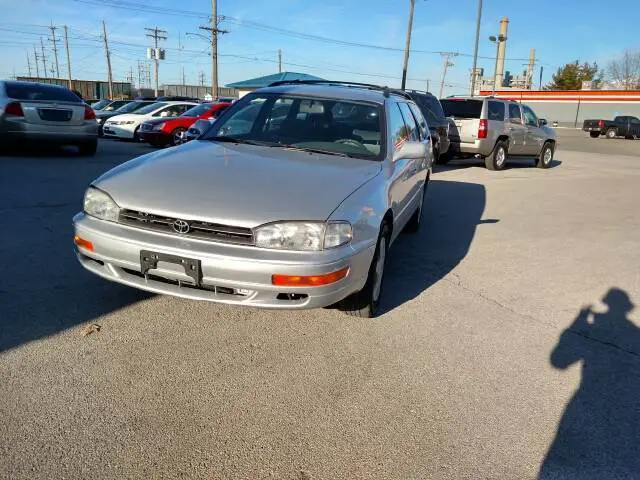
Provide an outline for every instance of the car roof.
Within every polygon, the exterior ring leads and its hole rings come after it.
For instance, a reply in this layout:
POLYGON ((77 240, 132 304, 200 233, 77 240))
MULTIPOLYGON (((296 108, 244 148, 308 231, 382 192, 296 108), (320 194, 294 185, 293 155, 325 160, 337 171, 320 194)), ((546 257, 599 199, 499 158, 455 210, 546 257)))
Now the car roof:
POLYGON ((402 95, 395 92, 391 89, 375 89, 363 87, 355 85, 325 84, 285 84, 271 87, 267 87, 256 90, 256 92, 265 93, 275 93, 279 94, 288 93, 296 95, 304 95, 321 98, 333 98, 341 100, 362 101, 383 104, 386 98, 391 95, 400 98, 404 98, 402 95))
POLYGON ((53 87, 61 89, 67 90, 67 87, 60 85, 41 82, 34 82, 18 80, 0 80, 3 83, 7 85, 19 85, 32 86, 34 85, 48 87, 53 87))

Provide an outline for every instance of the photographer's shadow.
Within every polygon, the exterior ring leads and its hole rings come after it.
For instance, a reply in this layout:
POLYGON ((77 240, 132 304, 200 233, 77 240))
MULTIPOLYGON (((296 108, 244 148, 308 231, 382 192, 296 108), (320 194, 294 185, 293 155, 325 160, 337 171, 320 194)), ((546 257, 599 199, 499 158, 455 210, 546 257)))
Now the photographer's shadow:
POLYGON ((634 307, 626 292, 613 287, 602 299, 609 309, 603 313, 593 312, 590 306, 583 308, 569 328, 563 332, 557 345, 551 355, 550 361, 555 368, 564 369, 582 360, 582 376, 580 386, 568 404, 557 429, 557 433, 540 470, 540 479, 630 479, 640 478, 640 329, 627 317, 634 307))

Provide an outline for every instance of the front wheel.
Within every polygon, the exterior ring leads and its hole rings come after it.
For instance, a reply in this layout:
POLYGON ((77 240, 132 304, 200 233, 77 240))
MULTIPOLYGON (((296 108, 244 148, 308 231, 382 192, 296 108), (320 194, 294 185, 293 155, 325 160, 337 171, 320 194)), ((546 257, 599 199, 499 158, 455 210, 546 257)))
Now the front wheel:
POLYGON ((390 238, 390 226, 385 222, 382 226, 370 268, 368 274, 367 280, 363 289, 351 295, 340 302, 340 309, 348 315, 364 318, 374 318, 378 312, 380 299, 383 285, 385 267, 390 238))
POLYGON ((541 152, 536 161, 536 166, 539 168, 545 169, 549 167, 553 158, 554 151, 553 144, 549 143, 545 143, 543 147, 541 152))
POLYGON ((614 129, 610 129, 606 131, 606 137, 610 139, 614 139, 617 135, 616 130, 614 129))
POLYGON ((185 137, 186 129, 181 127, 177 127, 179 128, 174 129, 171 135, 172 136, 171 145, 174 146, 179 145, 183 143, 185 143, 185 137))
POLYGON ((598 131, 594 131, 590 132, 590 137, 593 138, 598 138, 600 136, 600 132, 598 131))
POLYGON ((506 165, 507 159, 507 149, 508 147, 506 141, 498 141, 490 155, 485 158, 485 165, 488 170, 496 171, 504 169, 506 165))

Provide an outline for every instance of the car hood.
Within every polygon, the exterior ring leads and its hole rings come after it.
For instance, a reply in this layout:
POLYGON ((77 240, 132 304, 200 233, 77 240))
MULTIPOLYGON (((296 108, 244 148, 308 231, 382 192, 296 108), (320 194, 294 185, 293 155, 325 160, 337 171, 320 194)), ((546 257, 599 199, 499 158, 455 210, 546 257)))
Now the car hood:
POLYGON ((282 220, 326 220, 345 198, 381 171, 381 162, 247 145, 224 144, 207 141, 194 141, 182 146, 148 154, 116 167, 95 181, 94 185, 109 194, 120 207, 129 209, 191 220, 198 220, 250 228, 270 222, 282 220))
POLYGON ((105 119, 106 118, 110 118, 121 114, 118 113, 113 111, 97 111, 95 112, 96 118, 101 118, 105 119))
POLYGON ((162 117, 160 118, 153 118, 145 120, 144 123, 147 124, 153 125, 158 124, 172 120, 174 120, 178 118, 179 117, 162 117))
POLYGON ((141 122, 148 118, 144 115, 128 114, 119 114, 109 118, 109 120, 123 121, 127 121, 132 120, 137 122, 141 122))

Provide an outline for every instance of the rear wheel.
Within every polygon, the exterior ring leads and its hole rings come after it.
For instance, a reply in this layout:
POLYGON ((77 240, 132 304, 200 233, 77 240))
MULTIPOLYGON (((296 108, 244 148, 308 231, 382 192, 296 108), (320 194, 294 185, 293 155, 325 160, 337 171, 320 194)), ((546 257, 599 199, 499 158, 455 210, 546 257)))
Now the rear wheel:
POLYGON ((536 161, 536 167, 545 169, 549 167, 553 158, 554 151, 554 147, 552 143, 547 142, 544 145, 541 152, 536 161))
POLYGON ((505 141, 498 141, 490 155, 485 158, 485 165, 488 170, 496 171, 504 169, 506 165, 507 161, 507 150, 508 146, 505 141))
POLYGON ((606 137, 610 139, 612 139, 616 137, 617 135, 617 133, 615 129, 611 128, 606 131, 606 137))
POLYGON ((362 290, 351 295, 340 302, 340 309, 349 315, 364 318, 371 318, 375 317, 378 311, 380 297, 382 291, 387 254, 390 237, 390 229, 389 224, 385 222, 382 226, 371 265, 369 271, 366 283, 362 290))
POLYGON ((594 131, 590 132, 590 137, 593 138, 598 138, 600 136, 600 132, 598 131, 594 131))
POLYGON ((94 156, 97 150, 98 143, 97 139, 95 140, 79 144, 78 147, 78 151, 81 156, 94 156))

